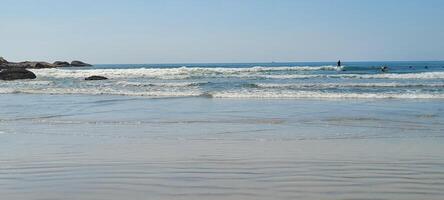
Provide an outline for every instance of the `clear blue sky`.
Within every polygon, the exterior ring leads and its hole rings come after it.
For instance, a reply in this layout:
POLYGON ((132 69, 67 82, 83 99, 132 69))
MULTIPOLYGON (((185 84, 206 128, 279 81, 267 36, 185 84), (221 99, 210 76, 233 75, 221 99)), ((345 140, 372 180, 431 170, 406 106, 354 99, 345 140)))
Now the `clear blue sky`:
POLYGON ((349 60, 444 60, 444 0, 202 0, 152 1, 146 0, 0 0, 0 55, 12 61, 29 60, 67 60, 78 59, 93 63, 165 63, 188 62, 234 62, 273 61, 324 61, 340 59, 349 60))

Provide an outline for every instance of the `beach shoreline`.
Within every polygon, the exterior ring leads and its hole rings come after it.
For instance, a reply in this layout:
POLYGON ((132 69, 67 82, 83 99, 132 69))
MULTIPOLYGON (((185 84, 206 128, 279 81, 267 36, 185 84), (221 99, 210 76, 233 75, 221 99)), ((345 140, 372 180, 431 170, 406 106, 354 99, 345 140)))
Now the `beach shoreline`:
POLYGON ((371 100, 353 99, 344 100, 284 99, 221 99, 196 97, 155 99, 139 97, 94 95, 1 94, 0 99, 0 144, 3 149, 0 153, 0 193, 6 199, 37 199, 53 198, 74 199, 147 199, 271 199, 348 199, 372 198, 381 199, 416 199, 420 198, 439 199, 442 195, 444 160, 441 150, 444 142, 443 105, 442 100, 375 99, 371 100))

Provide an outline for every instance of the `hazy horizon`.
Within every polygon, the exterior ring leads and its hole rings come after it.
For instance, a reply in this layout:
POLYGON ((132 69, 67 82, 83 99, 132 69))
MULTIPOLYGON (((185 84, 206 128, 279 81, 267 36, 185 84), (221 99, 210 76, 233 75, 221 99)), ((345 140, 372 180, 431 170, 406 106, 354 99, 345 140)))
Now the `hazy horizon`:
MULTIPOLYGON (((443 60, 350 60, 336 59, 337 60, 305 61, 297 61, 299 60, 291 61, 252 61, 230 62, 173 62, 158 62, 128 63, 98 63, 88 62, 88 64, 101 65, 127 65, 125 64, 133 65, 156 64, 162 64, 160 65, 167 64, 253 64, 258 63, 256 64, 277 63, 329 63, 336 64, 338 60, 340 60, 342 64, 351 63, 381 63, 385 62, 389 63, 404 62, 408 63, 425 62, 444 62, 444 58, 443 60)), ((76 60, 84 61, 87 62, 87 60, 75 59, 75 58, 63 60, 44 60, 40 59, 32 60, 33 59, 13 60, 9 59, 0 55, 2 57, 9 62, 21 62, 28 61, 47 62, 51 63, 57 61, 65 61, 70 62, 76 60)))
POLYGON ((442 25, 444 2, 439 0, 421 1, 417 0, 363 1, 340 0, 334 1, 317 0, 313 1, 212 1, 97 1, 91 2, 84 0, 72 2, 49 0, 34 1, 28 0, 15 1, 9 0, 0 0, 3 9, 0 15, 1 30, 0 35, 0 56, 11 61, 36 60, 43 61, 70 60, 79 60, 96 64, 199 63, 327 62, 334 62, 339 59, 346 62, 385 61, 444 61, 444 29, 442 25))
MULTIPOLYGON (((326 60, 324 61, 253 61, 247 62, 249 61, 239 62, 160 62, 156 63, 152 62, 142 63, 92 63, 90 64, 105 65, 119 65, 132 64, 136 65, 141 64, 141 65, 146 64, 250 64, 259 63, 257 64, 266 63, 332 63, 336 64, 338 60, 326 60)), ((345 64, 348 63, 371 63, 375 62, 376 63, 385 62, 389 63, 394 62, 404 62, 408 63, 413 62, 444 62, 444 60, 341 60, 341 63, 345 64)))

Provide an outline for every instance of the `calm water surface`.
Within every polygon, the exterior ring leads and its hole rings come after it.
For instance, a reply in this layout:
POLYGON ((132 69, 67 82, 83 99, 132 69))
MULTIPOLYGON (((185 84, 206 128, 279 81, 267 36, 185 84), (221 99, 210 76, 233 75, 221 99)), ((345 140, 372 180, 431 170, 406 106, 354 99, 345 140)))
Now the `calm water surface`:
POLYGON ((98 95, 68 95, 22 94, 0 94, 0 199, 95 199, 301 199, 441 199, 444 195, 444 102, 439 99, 283 99, 223 99, 203 97, 171 98, 154 99, 145 97, 98 95))

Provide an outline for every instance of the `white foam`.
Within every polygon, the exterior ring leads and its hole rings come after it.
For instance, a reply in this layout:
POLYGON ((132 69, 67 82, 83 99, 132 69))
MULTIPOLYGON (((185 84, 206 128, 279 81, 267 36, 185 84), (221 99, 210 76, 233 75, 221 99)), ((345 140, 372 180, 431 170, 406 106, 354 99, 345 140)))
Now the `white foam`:
POLYGON ((406 73, 402 74, 392 73, 372 74, 349 74, 331 75, 327 75, 327 77, 338 78, 348 78, 369 79, 444 79, 444 72, 424 72, 420 73, 406 73))
POLYGON ((279 75, 281 74, 273 75, 246 75, 243 77, 254 77, 270 79, 296 79, 319 78, 334 78, 357 79, 444 79, 444 72, 424 72, 420 73, 412 73, 398 74, 394 73, 382 74, 316 74, 318 75, 312 74, 287 74, 279 75))
POLYGON ((388 93, 344 93, 324 92, 302 91, 225 91, 223 92, 212 93, 212 97, 217 98, 255 98, 264 99, 271 98, 269 99, 281 98, 279 99, 286 98, 292 99, 303 98, 309 98, 332 99, 349 98, 364 99, 383 99, 388 98, 411 99, 444 99, 444 94, 417 93, 392 93, 394 94, 388 93))
POLYGON ((109 88, 43 88, 36 89, 26 88, 21 89, 15 88, 17 89, 9 88, 0 88, 0 93, 14 93, 37 94, 71 94, 94 95, 114 95, 135 96, 158 97, 187 97, 200 96, 205 94, 197 90, 188 90, 184 91, 170 90, 172 91, 164 90, 138 91, 126 90, 120 90, 109 88))
POLYGON ((197 86, 208 83, 209 82, 173 82, 157 83, 153 82, 149 83, 144 82, 126 81, 118 81, 117 84, 124 86, 132 86, 143 87, 147 86, 166 87, 188 87, 197 86))
POLYGON ((262 88, 331 88, 352 87, 389 87, 387 88, 394 87, 392 88, 401 87, 444 87, 444 84, 437 84, 433 83, 429 84, 421 83, 416 84, 408 83, 401 83, 392 82, 388 83, 301 83, 283 84, 263 83, 259 83, 255 84, 257 87, 262 88))
POLYGON ((124 90, 120 90, 104 87, 106 88, 41 88, 37 89, 25 88, 0 88, 0 93, 17 93, 40 94, 71 94, 94 95, 113 95, 136 96, 142 96, 155 98, 178 97, 188 97, 207 96, 217 98, 269 98, 286 99, 309 98, 331 99, 344 98, 353 98, 360 99, 364 98, 371 99, 397 98, 402 99, 444 99, 444 94, 436 93, 421 93, 417 92, 413 93, 351 93, 329 92, 307 91, 281 90, 248 90, 226 91, 206 93, 199 90, 154 90, 144 91, 124 90))
POLYGON ((93 75, 105 76, 109 78, 146 78, 169 79, 186 79, 195 76, 215 76, 228 77, 251 78, 282 79, 295 79, 318 78, 337 78, 360 79, 444 79, 444 72, 432 72, 412 73, 398 74, 394 73, 372 74, 287 74, 261 74, 261 72, 284 71, 327 70, 339 70, 340 68, 333 66, 321 66, 319 67, 263 67, 241 68, 189 68, 185 67, 177 68, 149 68, 127 69, 33 69, 32 71, 39 77, 68 78, 84 78, 93 75))
POLYGON ((53 81, 37 80, 16 80, 12 81, 0 81, 0 86, 6 86, 17 85, 21 85, 34 86, 32 85, 38 86, 42 86, 49 85, 53 84, 53 81))
POLYGON ((0 94, 9 94, 18 93, 18 91, 14 88, 2 88, 1 86, 0 90, 0 94))
POLYGON ((212 76, 250 78, 287 79, 312 78, 334 78, 379 79, 444 79, 444 72, 436 72, 406 73, 402 74, 392 73, 370 74, 285 74, 263 74, 263 72, 294 71, 323 70, 340 70, 340 67, 330 66, 309 67, 300 66, 296 67, 262 67, 240 68, 190 68, 186 67, 176 68, 148 68, 126 69, 63 69, 59 68, 45 69, 31 69, 39 77, 68 78, 84 78, 93 75, 105 76, 109 78, 145 78, 172 79, 186 79, 195 76, 212 76))
POLYGON ((340 70, 340 67, 330 66, 309 67, 307 66, 285 67, 261 67, 244 68, 203 68, 199 67, 193 68, 184 67, 176 68, 148 68, 126 69, 63 69, 59 68, 45 69, 31 69, 38 77, 71 78, 84 78, 93 75, 105 76, 109 78, 127 78, 142 77, 172 79, 183 79, 192 76, 219 75, 228 75, 251 74, 263 72, 280 71, 298 71, 321 70, 340 70))
POLYGON ((326 77, 326 75, 316 75, 298 74, 284 74, 282 75, 250 75, 238 76, 236 77, 245 78, 256 78, 273 79, 304 79, 313 78, 326 77))

